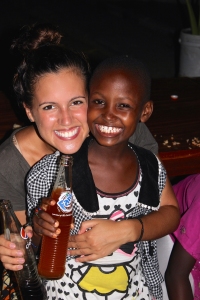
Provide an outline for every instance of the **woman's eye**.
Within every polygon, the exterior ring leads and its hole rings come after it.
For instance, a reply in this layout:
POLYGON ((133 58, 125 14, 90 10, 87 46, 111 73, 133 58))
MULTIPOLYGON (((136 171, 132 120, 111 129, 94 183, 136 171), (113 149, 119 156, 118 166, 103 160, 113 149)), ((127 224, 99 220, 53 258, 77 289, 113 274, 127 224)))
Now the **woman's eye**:
POLYGON ((47 105, 43 107, 43 110, 50 110, 56 107, 53 105, 47 105))
POLYGON ((83 101, 81 100, 75 100, 77 101, 73 101, 72 104, 73 105, 79 105, 83 103, 83 101))

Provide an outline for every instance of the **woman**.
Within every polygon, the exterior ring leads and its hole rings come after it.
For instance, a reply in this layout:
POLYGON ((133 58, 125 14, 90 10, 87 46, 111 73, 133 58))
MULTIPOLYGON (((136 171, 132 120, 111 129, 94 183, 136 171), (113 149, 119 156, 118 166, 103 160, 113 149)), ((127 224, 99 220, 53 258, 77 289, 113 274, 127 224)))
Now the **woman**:
MULTIPOLYGON (((27 173, 32 166, 45 155, 52 153, 60 146, 62 151, 70 154, 76 152, 80 147, 88 134, 87 115, 88 98, 87 91, 87 84, 89 73, 89 66, 86 60, 80 55, 65 48, 60 42, 62 36, 56 29, 51 26, 43 25, 38 25, 30 28, 13 43, 12 47, 23 55, 23 60, 19 66, 14 78, 14 88, 20 105, 24 107, 26 113, 33 125, 14 132, 9 139, 1 145, 0 154, 0 198, 11 199, 16 214, 22 224, 26 224, 25 187, 24 182, 27 173)), ((15 250, 15 245, 5 240, 3 236, 0 237, 0 251, 1 259, 6 269, 20 270, 19 262, 23 262, 22 254, 15 250), (19 263, 12 269, 12 264, 19 263)), ((9 287, 4 297, 8 297, 9 287)))

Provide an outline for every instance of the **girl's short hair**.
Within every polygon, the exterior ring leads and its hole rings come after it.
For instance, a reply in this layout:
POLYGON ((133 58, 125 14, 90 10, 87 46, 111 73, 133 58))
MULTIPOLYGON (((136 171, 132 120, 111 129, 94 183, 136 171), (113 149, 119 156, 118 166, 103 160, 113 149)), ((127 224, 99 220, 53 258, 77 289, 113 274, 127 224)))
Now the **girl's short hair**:
POLYGON ((100 76, 104 76, 105 72, 111 70, 126 70, 130 72, 136 79, 138 82, 142 92, 142 102, 145 103, 150 100, 151 84, 151 77, 149 72, 146 66, 140 61, 136 59, 129 55, 119 55, 121 56, 116 56, 110 57, 101 62, 96 68, 93 73, 90 82, 89 86, 91 86, 94 80, 100 76))

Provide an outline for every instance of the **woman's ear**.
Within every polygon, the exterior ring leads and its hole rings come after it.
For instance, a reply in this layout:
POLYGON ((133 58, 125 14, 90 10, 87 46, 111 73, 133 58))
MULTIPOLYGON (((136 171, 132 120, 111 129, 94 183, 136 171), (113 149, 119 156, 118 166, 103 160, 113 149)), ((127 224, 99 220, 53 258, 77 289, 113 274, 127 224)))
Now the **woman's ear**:
POLYGON ((23 103, 23 106, 25 110, 27 116, 30 121, 30 122, 34 122, 34 120, 33 116, 31 112, 31 109, 27 107, 25 103, 23 103))
POLYGON ((141 122, 145 123, 150 117, 153 111, 153 102, 151 101, 149 101, 145 103, 143 107, 140 119, 141 122))

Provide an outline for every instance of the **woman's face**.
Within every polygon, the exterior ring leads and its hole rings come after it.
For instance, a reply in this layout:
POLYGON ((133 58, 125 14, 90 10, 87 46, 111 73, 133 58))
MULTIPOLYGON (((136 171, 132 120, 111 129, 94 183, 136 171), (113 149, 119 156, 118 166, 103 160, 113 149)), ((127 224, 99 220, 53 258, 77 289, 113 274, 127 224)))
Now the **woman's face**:
POLYGON ((56 73, 48 73, 40 78, 35 85, 32 109, 25 107, 27 115, 31 121, 35 122, 40 135, 43 140, 56 149, 63 153, 70 154, 75 153, 81 146, 89 131, 87 123, 87 108, 88 104, 87 93, 85 86, 85 83, 81 76, 69 69, 64 69, 56 73))

